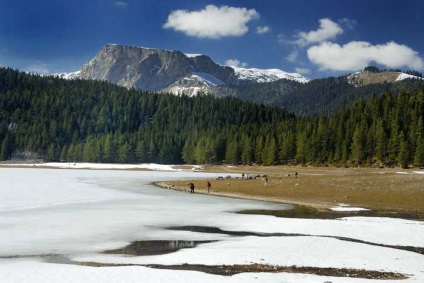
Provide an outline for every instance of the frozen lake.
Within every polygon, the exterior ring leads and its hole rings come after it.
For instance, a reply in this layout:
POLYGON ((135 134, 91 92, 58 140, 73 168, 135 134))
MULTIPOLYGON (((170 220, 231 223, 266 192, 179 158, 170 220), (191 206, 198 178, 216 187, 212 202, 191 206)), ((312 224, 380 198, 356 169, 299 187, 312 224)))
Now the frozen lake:
POLYGON ((151 182, 181 179, 206 178, 219 174, 170 171, 166 172, 146 171, 37 169, 0 168, 0 282, 139 282, 142 278, 150 282, 165 282, 171 278, 175 282, 367 282, 374 280, 322 276, 293 273, 243 273, 229 277, 193 271, 160 270, 140 266, 96 267, 52 263, 52 258, 64 258, 69 261, 92 262, 110 264, 140 265, 157 264, 166 265, 201 264, 205 265, 264 264, 270 265, 344 268, 385 271, 406 274, 409 278, 398 282, 424 282, 424 256, 418 253, 377 245, 424 247, 424 226, 422 222, 397 219, 355 217, 330 220, 276 218, 271 216, 237 214, 233 212, 245 209, 290 209, 290 205, 277 204, 180 192, 156 188, 151 182), (192 248, 180 250, 166 254, 141 256, 117 254, 104 254, 103 251, 121 248, 135 241, 158 241, 202 241, 206 242, 192 248), (250 232, 250 235, 236 235, 229 233, 210 233, 194 232, 187 229, 171 231, 168 227, 213 227, 229 232, 250 232), (340 237, 362 241, 361 243, 340 239, 340 237))

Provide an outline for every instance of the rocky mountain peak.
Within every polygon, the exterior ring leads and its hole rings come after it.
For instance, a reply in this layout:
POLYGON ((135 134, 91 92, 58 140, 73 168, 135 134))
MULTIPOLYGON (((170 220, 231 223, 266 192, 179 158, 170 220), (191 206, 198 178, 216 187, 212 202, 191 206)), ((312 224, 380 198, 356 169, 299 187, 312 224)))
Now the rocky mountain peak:
POLYGON ((230 68, 221 66, 215 63, 207 56, 201 56, 189 57, 179 51, 172 51, 159 49, 110 44, 103 47, 95 57, 82 67, 82 69, 78 75, 78 78, 85 79, 104 80, 129 88, 133 87, 153 91, 160 91, 168 87, 178 81, 197 72, 207 73, 215 77, 224 82, 229 82, 234 79, 234 71, 230 68))
POLYGON ((405 79, 423 79, 419 77, 401 72, 402 71, 381 71, 375 67, 365 67, 362 71, 352 74, 347 77, 349 83, 358 86, 364 86, 372 84, 390 83, 395 82, 401 81, 405 79))
POLYGON ((300 82, 307 82, 307 79, 298 74, 292 74, 274 69, 267 70, 251 69, 245 69, 226 66, 215 63, 209 56, 196 54, 185 54, 179 51, 111 44, 103 47, 95 57, 82 67, 80 71, 67 74, 58 74, 58 76, 69 79, 104 80, 128 88, 139 88, 145 90, 157 92, 170 92, 176 94, 196 95, 200 92, 216 94, 220 92, 216 88, 225 85, 234 85, 276 81, 283 78, 300 82))

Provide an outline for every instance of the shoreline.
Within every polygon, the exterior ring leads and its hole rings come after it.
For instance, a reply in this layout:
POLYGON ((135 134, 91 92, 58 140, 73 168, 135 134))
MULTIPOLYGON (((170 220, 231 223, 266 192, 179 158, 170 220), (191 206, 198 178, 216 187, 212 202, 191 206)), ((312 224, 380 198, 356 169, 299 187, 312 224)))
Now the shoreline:
POLYGON ((359 215, 404 218, 424 221, 424 171, 415 169, 409 170, 397 168, 345 168, 323 167, 277 166, 266 167, 258 166, 204 166, 204 172, 221 173, 224 177, 217 179, 191 180, 178 180, 162 182, 156 182, 160 187, 180 191, 188 191, 188 182, 193 182, 196 188, 194 193, 208 194, 218 196, 264 201, 304 206, 314 209, 321 213, 344 216, 348 215, 361 216, 359 215), (211 192, 207 193, 206 182, 212 182, 211 192), (254 175, 259 177, 251 180, 246 179, 246 175, 254 175), (241 174, 237 177, 231 177, 226 175, 241 174), (268 181, 265 186, 265 175, 268 181), (298 177, 295 176, 294 172, 298 172, 298 177))
POLYGON ((193 182, 195 186, 195 193, 210 194, 216 196, 263 201, 309 207, 321 212, 336 214, 336 210, 343 218, 346 214, 357 215, 367 215, 402 217, 424 220, 424 170, 418 169, 384 168, 354 168, 299 166, 256 166, 206 165, 202 166, 192 165, 165 165, 149 163, 145 164, 115 164, 67 163, 44 163, 22 164, 0 163, 0 168, 62 169, 142 171, 199 172, 221 174, 220 178, 188 180, 158 181, 153 183, 160 187, 180 191, 188 191, 188 182, 193 182), (207 193, 206 181, 210 181, 212 185, 211 192, 207 193), (270 181, 265 185, 265 175, 270 181), (247 181, 247 176, 255 177, 247 181))
MULTIPOLYGON (((241 194, 229 193, 214 191, 213 190, 209 193, 204 189, 200 189, 196 188, 195 191, 196 194, 210 195, 213 196, 233 198, 240 199, 252 200, 284 204, 295 205, 307 206, 315 208, 319 210, 326 209, 330 209, 331 205, 322 203, 318 204, 319 203, 291 200, 274 198, 262 197, 254 197, 241 194)), ((190 189, 188 187, 184 187, 173 185, 171 183, 175 181, 158 181, 153 183, 154 185, 159 187, 163 189, 168 189, 183 192, 190 193, 190 189)))
MULTIPOLYGON (((216 192, 211 191, 209 194, 206 190, 195 190, 196 195, 197 194, 209 195, 217 197, 224 197, 249 200, 268 202, 283 204, 292 205, 294 209, 274 210, 245 210, 237 211, 234 213, 245 214, 266 215, 278 217, 316 219, 334 219, 346 217, 387 217, 418 221, 424 221, 424 215, 421 213, 400 212, 391 210, 375 210, 346 206, 335 207, 334 204, 301 201, 297 200, 260 197, 253 197, 240 194, 236 194, 216 192), (346 208, 346 210, 338 210, 334 208, 346 208)), ((154 185, 162 189, 167 189, 187 193, 191 193, 189 188, 171 185, 172 182, 157 181, 159 182, 153 182, 154 185)))

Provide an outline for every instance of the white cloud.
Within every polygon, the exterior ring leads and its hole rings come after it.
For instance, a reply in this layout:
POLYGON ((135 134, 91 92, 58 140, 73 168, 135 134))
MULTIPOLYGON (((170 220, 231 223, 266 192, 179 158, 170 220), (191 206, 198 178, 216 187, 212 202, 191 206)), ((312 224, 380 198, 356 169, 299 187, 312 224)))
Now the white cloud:
POLYGON ((305 75, 310 73, 310 69, 304 68, 300 68, 296 67, 295 70, 295 72, 301 74, 301 75, 305 75))
POLYGON ((116 7, 121 8, 126 8, 128 5, 128 3, 123 1, 116 1, 115 4, 116 7))
POLYGON ((270 27, 266 26, 260 26, 256 28, 256 33, 258 34, 262 34, 266 33, 270 31, 270 27))
POLYGON ((243 36, 248 30, 247 23, 252 20, 259 18, 259 13, 257 13, 255 9, 238 8, 226 6, 218 7, 214 5, 208 5, 202 10, 198 11, 176 10, 171 12, 163 28, 173 29, 184 33, 187 35, 202 38, 213 38, 215 39, 227 36, 243 36))
POLYGON ((238 61, 240 60, 234 59, 228 59, 227 61, 226 59, 225 65, 239 67, 246 68, 248 67, 248 63, 242 62, 238 61))
POLYGON ((310 61, 318 65, 322 69, 345 71, 360 70, 372 62, 383 65, 389 68, 393 68, 408 67, 414 69, 420 70, 424 69, 424 61, 417 52, 405 45, 400 45, 393 41, 385 44, 377 45, 373 45, 367 42, 361 41, 353 41, 343 45, 329 42, 325 42, 319 45, 310 47, 307 51, 307 55, 310 61))
POLYGON ((317 30, 306 32, 300 32, 295 36, 299 39, 294 42, 300 46, 305 46, 313 43, 322 42, 335 37, 338 35, 343 33, 343 30, 340 25, 327 18, 319 19, 320 24, 320 28, 317 30))

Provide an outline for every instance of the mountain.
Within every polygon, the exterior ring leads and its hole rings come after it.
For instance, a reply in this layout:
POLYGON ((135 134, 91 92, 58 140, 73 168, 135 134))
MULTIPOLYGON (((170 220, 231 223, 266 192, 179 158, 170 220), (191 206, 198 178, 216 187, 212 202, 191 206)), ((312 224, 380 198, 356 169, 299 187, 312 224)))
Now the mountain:
POLYGON ((372 84, 379 84, 389 82, 398 82, 407 79, 421 79, 423 78, 409 74, 399 71, 381 71, 373 67, 368 67, 360 72, 355 73, 347 77, 349 83, 358 86, 364 86, 372 84), (367 69, 371 69, 371 71, 367 69))
POLYGON ((130 89, 132 88, 155 92, 170 93, 181 95, 195 96, 201 92, 216 97, 225 97, 229 96, 262 104, 267 104, 284 108, 297 115, 331 114, 354 104, 358 99, 381 95, 388 92, 398 94, 404 91, 415 91, 421 89, 424 83, 418 72, 411 71, 403 72, 395 70, 384 71, 372 66, 366 67, 363 71, 350 75, 310 80, 296 73, 289 73, 276 69, 270 69, 264 70, 252 68, 242 68, 231 66, 223 66, 216 63, 208 56, 197 54, 187 54, 177 51, 119 45, 105 45, 98 54, 77 72, 65 74, 57 74, 60 78, 71 79, 80 79, 106 81, 130 89))
POLYGON ((196 54, 185 54, 179 51, 172 51, 159 49, 109 44, 103 47, 98 54, 77 72, 65 74, 57 74, 60 78, 71 79, 82 79, 107 81, 128 88, 136 88, 156 92, 170 92, 178 95, 185 94, 191 96, 196 95, 200 92, 207 93, 219 93, 219 87, 227 85, 239 85, 264 82, 272 82, 283 78, 304 83, 309 80, 296 73, 289 73, 276 69, 263 70, 232 67, 216 64, 209 56, 196 54))
POLYGON ((306 83, 310 80, 306 78, 297 73, 288 73, 278 69, 265 69, 247 68, 243 68, 232 66, 230 67, 234 69, 238 82, 239 83, 264 83, 276 81, 281 79, 292 80, 301 83, 306 83))

